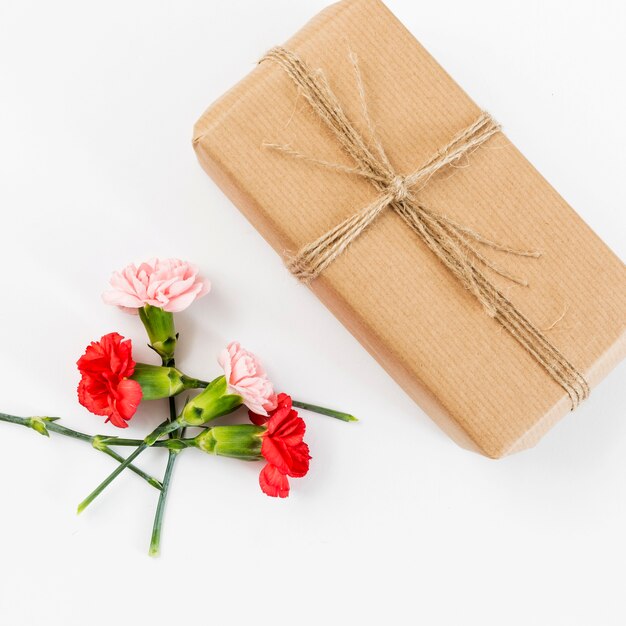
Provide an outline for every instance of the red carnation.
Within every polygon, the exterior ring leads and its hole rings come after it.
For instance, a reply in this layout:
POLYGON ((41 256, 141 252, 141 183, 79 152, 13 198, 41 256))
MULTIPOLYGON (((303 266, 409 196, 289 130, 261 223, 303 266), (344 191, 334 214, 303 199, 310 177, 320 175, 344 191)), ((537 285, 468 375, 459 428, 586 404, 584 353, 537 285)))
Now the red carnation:
POLYGON ((249 412, 251 421, 258 425, 266 422, 267 430, 263 437, 261 452, 263 456, 268 462, 261 472, 259 480, 262 491, 270 496, 284 498, 289 495, 289 484, 287 476, 296 477, 303 477, 308 473, 310 457, 308 445, 303 441, 306 427, 304 422, 293 409, 291 398, 287 394, 281 393, 277 399, 277 408, 270 412, 269 418, 249 412))
POLYGON ((135 363, 132 357, 132 341, 126 340, 117 333, 111 333, 104 336, 97 342, 93 342, 87 347, 84 355, 78 360, 77 365, 82 377, 78 387, 78 397, 80 404, 96 415, 107 416, 107 421, 120 428, 127 428, 127 423, 134 415, 142 397, 142 391, 139 383, 128 378, 134 373, 135 363))

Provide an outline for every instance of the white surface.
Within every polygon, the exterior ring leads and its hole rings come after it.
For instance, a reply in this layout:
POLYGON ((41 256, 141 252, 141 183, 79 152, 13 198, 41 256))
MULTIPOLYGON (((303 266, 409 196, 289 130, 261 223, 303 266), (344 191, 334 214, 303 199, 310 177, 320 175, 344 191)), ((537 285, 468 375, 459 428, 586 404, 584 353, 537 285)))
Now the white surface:
MULTIPOLYGON (((111 270, 152 255, 176 255, 197 261, 214 283, 213 293, 180 317, 180 367, 194 375, 215 373, 215 353, 234 337, 262 356, 277 384, 297 397, 353 411, 363 420, 355 426, 307 414, 308 438, 314 458, 309 476, 292 482, 292 498, 282 502, 262 496, 257 484, 258 466, 187 452, 179 460, 165 521, 162 558, 154 561, 146 555, 157 494, 132 474, 125 475, 80 518, 74 506, 113 468, 112 462, 79 442, 54 437, 49 441, 28 430, 0 423, 2 513, 0 517, 0 623, 7 626, 137 624, 272 624, 367 623, 444 625, 623 625, 626 509, 626 424, 623 419, 625 366, 616 369, 577 412, 567 417, 534 450, 495 462, 457 448, 433 425, 311 294, 289 277, 277 257, 197 165, 190 143, 192 126, 206 106, 247 72, 266 49, 283 41, 324 5, 325 1, 34 2, 2 0, 0 7, 0 205, 2 213, 1 410, 22 415, 47 413, 66 417, 69 425, 92 432, 116 433, 76 404, 74 363, 87 342, 113 329, 144 343, 139 322, 99 302, 111 270)), ((624 79, 626 11, 623 1, 388 1, 393 10, 471 95, 502 122, 513 141, 622 258, 626 258, 624 79)), ((137 415, 129 434, 140 436, 165 415, 160 404, 137 415)), ((152 450, 142 465, 161 475, 164 455, 152 450)))

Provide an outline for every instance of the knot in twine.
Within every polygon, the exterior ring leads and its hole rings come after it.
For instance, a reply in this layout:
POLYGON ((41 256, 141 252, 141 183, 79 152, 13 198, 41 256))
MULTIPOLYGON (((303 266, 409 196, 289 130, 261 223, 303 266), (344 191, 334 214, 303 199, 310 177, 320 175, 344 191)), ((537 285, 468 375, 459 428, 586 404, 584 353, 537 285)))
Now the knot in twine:
POLYGON ((409 186, 405 177, 398 175, 396 175, 391 181, 388 187, 390 192, 393 197, 393 201, 402 202, 408 199, 410 194, 410 190, 409 186))
POLYGON ((365 230, 371 225, 382 211, 389 208, 399 215, 446 267, 478 301, 488 315, 498 321, 534 359, 569 395, 573 409, 589 395, 589 386, 584 377, 547 338, 503 294, 482 270, 487 269, 515 283, 527 286, 527 281, 503 269, 484 255, 478 245, 511 255, 537 258, 541 253, 514 249, 507 245, 493 241, 418 202, 414 191, 417 185, 425 186, 437 172, 467 156, 500 130, 500 126, 485 111, 471 124, 460 132, 416 171, 405 176, 396 172, 377 136, 369 114, 364 86, 356 56, 350 52, 362 114, 370 137, 369 143, 348 118, 321 71, 313 71, 295 54, 280 46, 269 51, 261 61, 269 60, 279 65, 295 84, 314 112, 327 127, 353 162, 352 166, 327 162, 304 154, 285 145, 264 144, 269 148, 322 167, 367 179, 380 193, 373 202, 345 220, 288 259, 287 267, 299 279, 307 283, 316 278, 365 230))

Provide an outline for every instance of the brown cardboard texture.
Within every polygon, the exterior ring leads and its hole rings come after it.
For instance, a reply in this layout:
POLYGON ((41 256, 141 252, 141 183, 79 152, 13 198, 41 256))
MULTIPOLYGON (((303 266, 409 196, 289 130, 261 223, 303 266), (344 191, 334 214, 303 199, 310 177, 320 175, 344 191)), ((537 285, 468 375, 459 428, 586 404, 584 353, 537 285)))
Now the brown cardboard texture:
MULTIPOLYGON (((459 444, 494 458, 531 446, 572 407, 568 396, 504 328, 487 315, 481 306, 393 211, 387 209, 310 287, 402 387, 459 444)), ((498 276, 489 276, 497 286, 581 372, 593 388, 626 353, 626 268, 501 132, 472 153, 466 161, 437 174, 417 193, 424 205, 485 236, 517 248, 540 250, 541 258, 520 258, 489 250, 485 253, 501 266, 528 279, 529 287, 514 285, 498 276)), ((265 142, 287 144, 318 159, 350 165, 336 140, 320 122, 284 71, 273 62, 263 62, 207 110, 195 127, 194 144, 200 163, 280 255, 299 250, 375 199, 379 192, 365 180, 311 164, 262 147, 265 142)), ((324 10, 284 45, 313 68, 321 68, 350 119, 362 129, 364 125, 349 50, 357 54, 375 130, 397 172, 410 174, 480 115, 481 111, 379 0, 345 0, 324 10)))

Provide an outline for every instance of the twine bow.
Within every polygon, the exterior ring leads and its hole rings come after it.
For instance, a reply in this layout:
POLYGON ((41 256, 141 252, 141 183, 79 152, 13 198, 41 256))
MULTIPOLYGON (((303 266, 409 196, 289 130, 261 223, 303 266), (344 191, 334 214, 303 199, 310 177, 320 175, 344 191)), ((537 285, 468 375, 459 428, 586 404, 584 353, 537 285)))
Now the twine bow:
POLYGON ((363 82, 356 57, 351 52, 350 57, 354 70, 361 107, 371 140, 369 144, 351 122, 320 71, 313 72, 296 54, 278 46, 269 51, 262 60, 269 60, 278 64, 296 85, 313 110, 329 129, 353 162, 353 166, 331 163, 311 157, 284 145, 264 144, 286 155, 337 171, 361 177, 369 181, 380 193, 374 201, 302 249, 288 261, 289 270, 299 279, 307 282, 317 277, 386 209, 390 209, 400 216, 438 258, 476 298, 488 315, 498 321, 569 395, 573 409, 589 395, 589 386, 585 379, 551 342, 490 281, 480 267, 486 268, 515 283, 527 285, 525 280, 508 272, 484 256, 477 246, 481 245, 512 255, 531 257, 541 256, 538 252, 518 250, 488 239, 477 233, 424 206, 417 197, 417 191, 428 183, 434 174, 475 150, 501 129, 488 113, 482 113, 476 121, 458 134, 415 172, 404 176, 395 171, 376 135, 368 110, 363 82))

